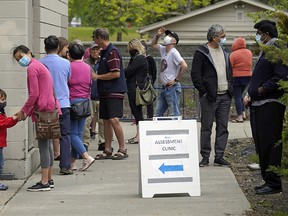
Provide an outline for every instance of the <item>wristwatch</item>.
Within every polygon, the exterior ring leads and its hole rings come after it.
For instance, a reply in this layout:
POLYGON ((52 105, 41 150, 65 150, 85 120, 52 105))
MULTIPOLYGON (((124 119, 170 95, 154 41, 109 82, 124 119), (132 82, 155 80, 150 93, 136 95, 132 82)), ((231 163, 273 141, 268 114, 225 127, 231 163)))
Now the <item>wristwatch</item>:
POLYGON ((179 82, 179 81, 176 77, 174 80, 175 82, 179 82))

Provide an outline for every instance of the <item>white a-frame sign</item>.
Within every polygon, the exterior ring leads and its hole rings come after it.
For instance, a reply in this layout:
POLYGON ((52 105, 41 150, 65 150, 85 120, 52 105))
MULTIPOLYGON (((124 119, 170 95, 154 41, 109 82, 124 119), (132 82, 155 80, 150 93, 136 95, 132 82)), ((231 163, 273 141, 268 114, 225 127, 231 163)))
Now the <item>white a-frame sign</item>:
POLYGON ((154 118, 153 121, 143 121, 139 122, 140 143, 140 186, 139 190, 143 198, 150 198, 157 194, 166 194, 187 193, 191 196, 201 196, 200 187, 199 164, 198 153, 197 124, 196 120, 183 120, 179 119, 173 120, 169 120, 165 119, 161 120, 154 118))

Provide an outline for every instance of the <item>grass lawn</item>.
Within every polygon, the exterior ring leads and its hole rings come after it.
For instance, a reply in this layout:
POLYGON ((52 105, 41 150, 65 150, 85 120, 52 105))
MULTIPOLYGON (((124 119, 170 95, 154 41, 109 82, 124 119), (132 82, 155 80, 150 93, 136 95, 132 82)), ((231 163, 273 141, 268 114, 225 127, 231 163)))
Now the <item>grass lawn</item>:
MULTIPOLYGON (((68 30, 68 40, 71 41, 77 39, 81 40, 83 42, 91 42, 92 40, 92 33, 94 29, 93 27, 69 27, 68 30)), ((127 30, 128 34, 123 33, 122 36, 122 41, 129 41, 134 38, 136 38, 140 39, 140 34, 139 34, 136 32, 137 28, 131 28, 127 30)), ((116 41, 116 39, 117 33, 113 33, 115 34, 110 35, 110 40, 112 41, 116 41)))

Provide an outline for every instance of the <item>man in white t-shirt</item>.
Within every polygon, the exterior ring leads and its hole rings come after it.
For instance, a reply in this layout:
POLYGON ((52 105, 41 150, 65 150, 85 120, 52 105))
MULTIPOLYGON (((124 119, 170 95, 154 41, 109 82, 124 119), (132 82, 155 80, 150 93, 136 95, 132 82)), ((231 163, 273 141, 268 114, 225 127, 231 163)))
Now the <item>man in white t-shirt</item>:
POLYGON ((157 116, 163 116, 169 107, 169 116, 180 116, 179 104, 181 91, 181 86, 179 82, 187 68, 187 64, 178 51, 175 47, 178 43, 179 39, 178 35, 174 32, 167 30, 163 27, 161 27, 156 34, 151 42, 151 46, 159 51, 161 56, 161 61, 160 78, 162 86, 161 92, 158 96, 155 115, 157 116), (164 46, 157 43, 160 37, 164 32, 166 35, 164 41, 164 46))

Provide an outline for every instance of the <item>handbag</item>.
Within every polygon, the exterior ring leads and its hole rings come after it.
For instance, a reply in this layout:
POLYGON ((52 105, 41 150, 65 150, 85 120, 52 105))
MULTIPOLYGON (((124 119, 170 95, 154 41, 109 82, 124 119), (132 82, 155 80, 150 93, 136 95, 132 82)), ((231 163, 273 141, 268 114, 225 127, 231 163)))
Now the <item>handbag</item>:
POLYGON ((157 93, 153 86, 151 79, 149 75, 147 75, 144 87, 142 90, 140 89, 136 81, 137 86, 136 87, 136 103, 137 107, 139 105, 145 106, 151 104, 155 101, 157 97, 157 93))
POLYGON ((35 111, 36 120, 35 124, 36 128, 36 139, 57 139, 61 137, 60 126, 58 109, 56 108, 55 110, 51 111, 35 111))
POLYGON ((91 115, 90 102, 90 100, 88 99, 81 102, 73 104, 71 104, 71 109, 70 116, 72 120, 77 120, 81 118, 87 117, 91 115))

